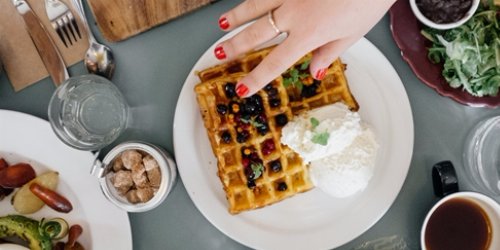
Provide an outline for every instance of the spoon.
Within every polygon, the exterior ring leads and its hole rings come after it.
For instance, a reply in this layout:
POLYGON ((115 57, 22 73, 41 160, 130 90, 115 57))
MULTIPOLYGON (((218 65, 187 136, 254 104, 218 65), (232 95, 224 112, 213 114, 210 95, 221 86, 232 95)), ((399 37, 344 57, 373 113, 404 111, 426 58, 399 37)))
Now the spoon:
POLYGON ((72 0, 73 4, 76 8, 82 20, 88 35, 89 44, 89 48, 85 54, 84 63, 89 73, 99 75, 111 79, 113 75, 116 64, 111 50, 108 46, 98 43, 92 33, 88 25, 88 22, 86 18, 82 2, 82 0, 72 0))

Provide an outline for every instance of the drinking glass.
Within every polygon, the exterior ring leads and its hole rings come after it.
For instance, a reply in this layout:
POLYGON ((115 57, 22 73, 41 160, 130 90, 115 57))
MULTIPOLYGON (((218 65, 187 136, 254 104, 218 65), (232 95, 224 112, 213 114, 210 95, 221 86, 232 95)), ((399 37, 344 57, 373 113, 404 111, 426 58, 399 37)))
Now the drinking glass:
POLYGON ((466 140, 463 157, 465 170, 472 182, 478 190, 491 196, 498 201, 500 201, 500 116, 492 116, 478 123, 470 132, 466 140))
POLYGON ((58 137, 66 144, 77 149, 84 150, 98 150, 112 143, 126 128, 129 117, 129 108, 122 94, 114 84, 105 78, 95 75, 83 75, 68 79, 56 89, 49 103, 48 115, 51 126, 58 137))

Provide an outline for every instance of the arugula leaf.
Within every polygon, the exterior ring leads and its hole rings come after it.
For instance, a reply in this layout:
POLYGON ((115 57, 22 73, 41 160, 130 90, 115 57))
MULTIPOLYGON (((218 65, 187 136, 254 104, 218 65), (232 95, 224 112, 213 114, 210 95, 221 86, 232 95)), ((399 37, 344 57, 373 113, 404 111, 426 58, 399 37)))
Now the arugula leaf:
POLYGON ((421 34, 433 43, 432 47, 428 51, 428 59, 434 63, 443 63, 443 68, 442 75, 452 88, 461 88, 474 96, 497 96, 500 89, 500 25, 497 16, 497 11, 492 9, 488 10, 481 9, 468 21, 464 24, 456 28, 444 31, 435 30, 430 28, 423 29, 421 34))
POLYGON ((312 138, 311 140, 312 142, 320 145, 325 146, 327 145, 330 134, 326 131, 322 133, 315 133, 312 138))
POLYGON ((315 119, 317 118, 311 117, 310 120, 312 126, 312 130, 314 130, 319 124, 319 120, 315 119))
POLYGON ((264 167, 262 163, 251 163, 250 167, 251 167, 252 170, 254 175, 254 179, 256 179, 260 177, 261 176, 264 169, 264 167))

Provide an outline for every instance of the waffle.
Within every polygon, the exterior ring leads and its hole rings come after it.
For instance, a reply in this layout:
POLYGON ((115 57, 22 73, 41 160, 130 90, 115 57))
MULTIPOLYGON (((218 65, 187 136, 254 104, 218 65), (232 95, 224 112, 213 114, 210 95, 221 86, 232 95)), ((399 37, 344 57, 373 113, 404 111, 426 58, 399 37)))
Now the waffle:
POLYGON ((218 175, 223 185, 231 214, 262 207, 311 189, 313 185, 309 177, 307 165, 303 163, 299 155, 286 146, 280 143, 281 128, 298 113, 329 104, 342 101, 352 110, 357 110, 359 106, 350 92, 344 74, 345 66, 339 59, 331 64, 323 81, 312 80, 308 72, 307 66, 311 53, 302 58, 287 71, 274 80, 252 97, 241 99, 237 97, 234 88, 237 82, 249 72, 269 53, 272 48, 268 48, 253 52, 238 60, 209 68, 197 73, 202 82, 194 87, 205 127, 215 156, 218 162, 218 175), (290 81, 294 72, 301 76, 298 81, 290 81))

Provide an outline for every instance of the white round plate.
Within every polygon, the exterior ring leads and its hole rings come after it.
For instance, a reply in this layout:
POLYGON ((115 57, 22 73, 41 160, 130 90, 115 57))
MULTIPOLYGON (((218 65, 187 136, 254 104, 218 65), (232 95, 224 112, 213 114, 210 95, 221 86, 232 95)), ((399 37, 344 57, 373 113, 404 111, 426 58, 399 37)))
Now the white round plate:
POLYGON ((350 88, 360 106, 360 116, 374 128, 380 147, 373 177, 365 191, 351 197, 342 199, 333 198, 316 189, 295 196, 270 206, 236 215, 229 214, 224 191, 217 175, 217 161, 213 155, 198 107, 193 87, 200 82, 195 72, 220 63, 213 55, 215 45, 236 33, 232 32, 217 42, 206 51, 195 65, 185 82, 178 101, 174 121, 174 146, 179 172, 187 191, 196 206, 207 219, 221 231, 238 242, 256 249, 328 249, 340 246, 362 234, 380 219, 392 204, 399 192, 406 177, 412 156, 414 135, 412 115, 407 95, 400 79, 392 66, 382 53, 367 40, 363 38, 342 55, 341 59, 348 65, 346 73, 350 88))
MULTIPOLYGON (((56 212, 45 205, 40 211, 26 216, 36 219, 60 217, 66 220, 70 225, 75 224, 82 225, 83 233, 78 240, 86 249, 118 249, 123 250, 132 249, 132 239, 129 219, 127 213, 117 208, 107 201, 100 189, 98 179, 90 175, 90 168, 94 160, 93 155, 89 152, 79 151, 69 147, 60 141, 53 132, 48 122, 39 118, 22 113, 0 109, 0 158, 5 158, 10 165, 20 162, 26 162, 32 165, 38 175, 50 170, 59 172, 59 183, 57 191, 70 200, 73 206, 73 210, 67 214, 56 212)), ((17 214, 10 203, 11 195, 0 202, 0 216, 11 214, 17 214)))

